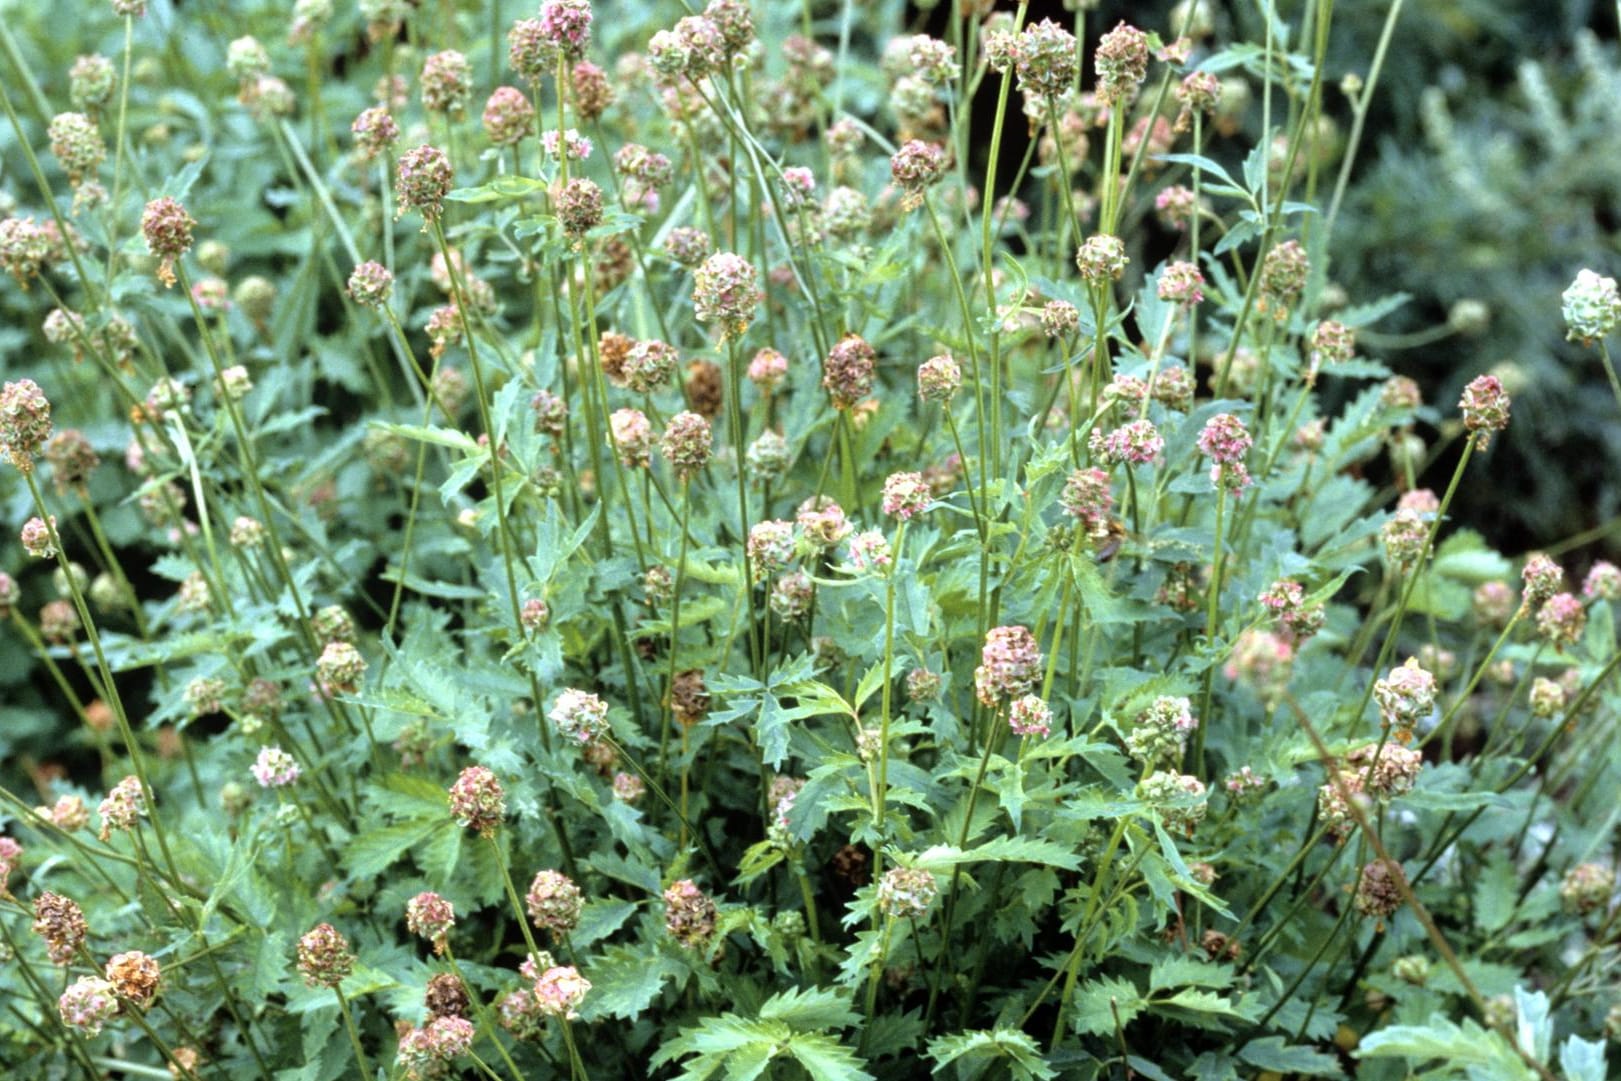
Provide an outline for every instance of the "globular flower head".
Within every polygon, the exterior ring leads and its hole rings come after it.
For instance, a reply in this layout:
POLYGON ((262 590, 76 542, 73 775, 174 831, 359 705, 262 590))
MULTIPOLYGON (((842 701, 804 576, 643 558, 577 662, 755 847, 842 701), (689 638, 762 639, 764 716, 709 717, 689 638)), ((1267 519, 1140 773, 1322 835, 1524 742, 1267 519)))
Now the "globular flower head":
POLYGON ((1217 76, 1209 72, 1192 72, 1183 78, 1176 88, 1176 96, 1180 106, 1175 128, 1177 132, 1187 131, 1195 114, 1210 114, 1216 111, 1222 97, 1222 84, 1217 76))
POLYGON ((1198 728, 1198 722, 1192 713, 1190 701, 1186 697, 1160 696, 1135 717, 1133 727, 1126 737, 1126 746, 1133 756, 1148 764, 1178 760, 1190 734, 1198 728))
POLYGON ((693 299, 696 318, 701 322, 718 324, 722 340, 744 334, 760 303, 757 273, 753 263, 741 256, 730 252, 717 252, 706 259, 693 275, 693 299))
POLYGON ((666 908, 666 931, 682 946, 693 949, 703 948, 715 933, 718 912, 714 901, 689 878, 675 882, 663 892, 663 898, 666 908))
POLYGON ((495 774, 486 767, 474 765, 463 769, 448 791, 451 816, 465 828, 476 831, 486 837, 492 836, 503 820, 506 812, 504 789, 495 774))
POLYGON ((430 145, 421 145, 403 153, 397 163, 395 190, 398 203, 397 218, 409 210, 418 211, 424 219, 425 226, 436 222, 442 214, 444 201, 453 184, 454 172, 449 158, 442 150, 430 145))
POLYGON ((939 892, 938 882, 932 872, 919 868, 895 867, 884 873, 877 887, 876 898, 879 911, 886 916, 895 919, 915 918, 924 915, 929 909, 939 892))
POLYGON ((5 383, 0 393, 0 450, 20 472, 31 472, 34 467, 34 459, 39 456, 52 429, 50 402, 35 381, 25 378, 5 383))
POLYGON ((1323 320, 1312 329, 1310 340, 1310 373, 1313 378, 1319 369, 1349 362, 1355 354, 1356 339, 1354 330, 1342 323, 1332 320, 1323 320))
POLYGON ((1355 894, 1355 907, 1361 914, 1381 920, 1394 914, 1403 902, 1403 886, 1406 881, 1402 866, 1393 860, 1376 859, 1363 866, 1357 882, 1355 894))
POLYGON ((650 421, 640 409, 624 408, 615 411, 609 418, 610 435, 613 448, 622 464, 631 468, 640 468, 649 466, 654 439, 650 421))
POLYGON ((919 665, 908 672, 905 683, 908 701, 920 703, 937 701, 944 687, 944 676, 925 667, 919 665))
POLYGON ((26 292, 30 278, 35 277, 51 263, 55 249, 51 231, 28 218, 8 217, 0 221, 0 266, 13 276, 26 292))
POLYGON ((1542 603, 1536 614, 1536 625, 1538 633, 1543 639, 1559 650, 1567 649, 1579 641, 1586 626, 1586 613, 1580 600, 1570 592, 1555 593, 1542 603))
POLYGON ((106 149, 99 129, 94 120, 82 113, 71 112, 55 115, 47 127, 52 154, 58 159, 72 184, 76 186, 87 178, 94 179, 95 174, 105 159, 106 149))
POLYGON ((146 204, 142 214, 141 227, 149 252, 160 259, 157 275, 162 284, 171 285, 175 282, 174 263, 193 245, 192 231, 196 223, 180 202, 170 196, 163 196, 146 204))
POLYGON ((119 1001, 113 985, 107 980, 94 976, 82 976, 67 988, 59 998, 59 1015, 65 1025, 80 1032, 86 1037, 94 1037, 100 1033, 104 1025, 116 1015, 119 1009, 119 1001))
POLYGON ((1373 696, 1379 707, 1382 723, 1394 730, 1398 739, 1406 743, 1417 723, 1430 715, 1434 708, 1438 689, 1435 677, 1421 666, 1416 658, 1409 658, 1404 664, 1391 670, 1384 679, 1377 681, 1374 686, 1373 696))
POLYGON ((1065 514, 1077 519, 1089 535, 1100 535, 1107 526, 1113 502, 1108 473, 1098 468, 1072 470, 1059 496, 1060 505, 1065 514))
POLYGON ((1399 570, 1409 570, 1422 555, 1428 541, 1430 526, 1422 513, 1412 508, 1401 508, 1381 528, 1381 539, 1386 557, 1391 566, 1399 570))
POLYGON ((462 113, 472 88, 471 68, 465 55, 457 50, 444 50, 428 56, 424 61, 419 82, 424 107, 428 112, 458 115, 462 113))
POLYGON ((562 186, 554 195, 554 207, 565 235, 576 244, 582 243, 586 234, 602 222, 604 214, 604 198, 602 190, 595 182, 583 177, 575 177, 562 186))
POLYGON ((1536 607, 1563 589, 1565 579, 1563 571, 1556 562, 1543 553, 1532 553, 1527 559, 1522 571, 1522 603, 1529 607, 1536 607))
POLYGON ((746 552, 753 576, 757 579, 766 578, 786 568, 794 559, 796 552, 795 524, 785 520, 769 519, 751 525, 746 547, 746 552))
POLYGON ((975 670, 976 695, 984 705, 994 707, 1004 701, 1019 697, 1029 692, 1041 675, 1042 654, 1033 634, 1024 626, 1009 625, 993 628, 987 632, 980 665, 975 670))
POLYGON ((147 814, 146 796, 139 779, 132 775, 124 778, 112 788, 98 806, 98 813, 102 823, 99 835, 101 840, 106 841, 113 830, 129 831, 134 829, 139 818, 147 814))
POLYGON ((803 501, 797 509, 796 522, 804 534, 805 540, 816 549, 823 550, 832 548, 850 534, 852 528, 844 511, 830 496, 813 496, 803 501))
POLYGON ((442 1017, 465 1018, 472 1008, 472 1002, 465 984, 456 972, 442 972, 430 977, 422 997, 430 1020, 442 1017))
POLYGON ((940 145, 913 139, 903 144, 892 157, 890 164, 892 180, 902 189, 902 208, 908 210, 914 209, 922 204, 924 192, 944 175, 947 163, 946 152, 940 145))
POLYGON ((541 147, 550 160, 561 160, 565 158, 572 161, 583 161, 590 157, 594 146, 589 139, 583 136, 574 127, 561 132, 551 128, 541 134, 541 147))
POLYGON ((422 1028, 411 1028, 401 1036, 395 1061, 406 1081, 430 1081, 450 1074, 452 1061, 470 1052, 476 1033, 472 1023, 461 1016, 443 1015, 432 1017, 422 1028))
POLYGON ((1483 450, 1488 446, 1492 435, 1505 429, 1509 424, 1510 399, 1498 377, 1489 374, 1476 377, 1466 386, 1459 403, 1465 427, 1471 434, 1476 448, 1483 450))
POLYGON ((1614 601, 1621 598, 1621 568, 1607 561, 1599 560, 1593 564, 1583 581, 1582 595, 1589 599, 1599 599, 1614 601))
POLYGON ((882 572, 891 565, 893 559, 892 552, 888 539, 880 530, 869 530, 851 535, 848 544, 848 563, 857 570, 871 572, 882 572))
POLYGON ((76 108, 92 113, 97 113, 110 102, 117 85, 117 76, 112 62, 104 56, 92 54, 77 57, 69 72, 69 84, 70 98, 76 108))
POLYGON ((1164 441, 1153 424, 1145 419, 1137 419, 1107 433, 1095 427, 1089 439, 1089 447, 1095 460, 1110 466, 1122 463, 1142 465, 1155 461, 1164 450, 1164 441))
POLYGON ((1148 775, 1138 784, 1138 795, 1146 801, 1157 806, 1163 822, 1167 829, 1191 836, 1208 809, 1205 786, 1198 778, 1167 770, 1159 770, 1148 775))
POLYGON ((1213 415, 1202 429, 1197 441, 1200 452, 1212 461, 1212 478, 1218 485, 1232 489, 1241 489, 1248 480, 1243 461, 1253 444, 1253 439, 1242 420, 1232 414, 1213 415))
POLYGON ((829 393, 836 409, 845 410, 853 409, 871 392, 877 357, 875 350, 859 335, 848 334, 831 349, 824 363, 823 386, 829 393))
POLYGON ((367 108, 357 115, 351 126, 351 133, 362 159, 369 161, 388 151, 399 138, 400 130, 386 106, 377 105, 367 108))
POLYGON ((542 973, 534 985, 533 995, 541 1013, 547 1016, 570 1019, 579 1017, 577 1010, 593 985, 572 966, 553 966, 542 973))
POLYGON ((959 364, 948 354, 943 354, 924 361, 917 369, 917 382, 920 399, 927 402, 949 402, 962 385, 962 374, 959 364))
POLYGON ((1164 268, 1158 281, 1157 292, 1159 299, 1177 304, 1185 308, 1190 308, 1204 300, 1203 288, 1206 280, 1196 264, 1186 261, 1175 261, 1164 268))
POLYGON ((707 465, 712 450, 712 433, 709 421, 697 413, 684 411, 671 418, 661 439, 661 453, 680 480, 687 481, 707 465))
POLYGON ((259 753, 251 769, 252 774, 262 788, 281 788, 295 783, 301 775, 301 768, 293 757, 278 746, 265 746, 259 753))
POLYGON ((779 388, 786 377, 788 368, 787 358, 777 350, 767 347, 758 351, 750 361, 746 373, 748 379, 765 394, 771 394, 779 388))
POLYGON ((1563 315, 1567 324, 1567 339, 1588 344, 1607 337, 1621 321, 1621 293, 1614 278, 1602 276, 1589 269, 1582 269, 1562 296, 1563 315))
POLYGON ((408 931, 429 941, 434 947, 436 953, 442 954, 445 949, 449 933, 455 925, 455 913, 452 904, 436 893, 423 891, 408 900, 406 906, 406 923, 408 931))
POLYGON ((554 870, 540 870, 534 877, 526 896, 526 907, 532 921, 558 938, 567 937, 578 924, 584 901, 582 890, 567 876, 554 870))
POLYGON ((500 147, 514 147, 533 130, 534 110, 526 94, 514 87, 502 86, 493 91, 487 100, 481 117, 483 129, 493 145, 500 147))
POLYGON ((352 644, 342 641, 328 641, 316 663, 316 683, 321 692, 328 696, 356 692, 367 668, 366 660, 352 644))
POLYGON ((582 60, 575 64, 571 75, 573 94, 572 100, 579 116, 588 121, 601 117, 612 104, 615 98, 615 91, 605 72, 595 64, 582 60))
POLYGON ((1076 258, 1076 264, 1081 277, 1093 289, 1105 288, 1111 282, 1120 280, 1130 260, 1126 255, 1124 243, 1119 237, 1108 234, 1097 234, 1088 238, 1079 248, 1076 258))
POLYGON ((583 745, 608 734, 608 706, 598 695, 588 692, 572 688, 562 691, 547 716, 561 733, 583 745))
POLYGON ((1388 799, 1403 795, 1412 790, 1423 768, 1423 752, 1394 741, 1387 741, 1382 746, 1378 743, 1366 744, 1352 751, 1345 759, 1347 769, 1341 773, 1342 778, 1348 774, 1354 774, 1358 780, 1357 791, 1365 791, 1371 795, 1388 799))
POLYGON ((1564 875, 1559 891, 1561 900, 1567 911, 1582 915, 1607 910, 1616 884, 1616 876, 1613 869, 1598 863, 1586 862, 1574 867, 1564 875))
POLYGON ((1046 303, 1042 309, 1040 319, 1043 332, 1047 338, 1059 338, 1075 333, 1079 326, 1079 311, 1074 305, 1066 301, 1053 300, 1046 303))
POLYGON ((808 574, 796 570, 780 577, 774 582, 768 595, 768 604, 772 612, 787 622, 795 622, 807 616, 815 595, 815 584, 808 574))
POLYGON ((1304 290, 1310 270, 1310 263, 1304 247, 1296 240, 1287 240, 1270 249, 1262 263, 1257 310, 1270 314, 1277 323, 1286 320, 1290 309, 1304 290))
POLYGON ((31 929, 45 941, 48 956, 54 964, 65 966, 74 960, 88 933, 88 928, 80 906, 73 900, 63 895, 47 890, 37 895, 33 904, 34 920, 31 929))
POLYGON ((391 296, 394 282, 393 274, 381 264, 371 260, 357 265, 352 272, 347 283, 347 290, 351 298, 362 307, 378 308, 388 303, 391 296))
POLYGON ((713 244, 708 234, 701 229, 694 227, 679 227, 672 230, 666 238, 665 247, 671 258, 681 265, 690 269, 699 267, 713 252, 713 244))
POLYGON ((582 58, 590 43, 593 12, 589 0, 546 0, 540 7, 538 22, 541 35, 547 44, 565 59, 572 62, 582 58))
POLYGON ((1094 61, 1099 97, 1112 105, 1127 103, 1134 97, 1146 76, 1149 57, 1149 43, 1147 35, 1139 29, 1122 22, 1101 37, 1094 54, 1094 61))
POLYGON ((745 470, 751 481, 757 485, 772 483, 780 480, 785 474, 792 460, 792 452, 784 436, 773 429, 765 429, 748 447, 745 453, 745 470))
POLYGON ((128 951, 111 956, 105 967, 106 978, 117 995, 141 1009, 147 1008, 155 997, 161 977, 161 967, 158 961, 141 951, 128 951))
POLYGON ((1014 700, 1009 706, 1008 717, 1009 728, 1015 734, 1028 737, 1046 737, 1051 732, 1052 711, 1047 701, 1034 694, 1026 694, 1014 700))
POLYGON ((906 521, 926 510, 932 501, 932 493, 920 473, 912 472, 897 472, 886 478, 883 488, 882 508, 885 513, 906 521))
POLYGON ((1051 19, 1043 19, 1040 23, 1026 27, 1019 36, 1011 54, 1021 91, 1029 98, 1059 99, 1073 88, 1078 70, 1077 43, 1073 34, 1051 19))
POLYGON ((1513 591, 1506 583, 1494 580, 1483 583, 1476 588, 1472 596, 1472 611, 1475 618, 1484 624, 1501 628, 1511 617, 1515 609, 1516 601, 1513 591))

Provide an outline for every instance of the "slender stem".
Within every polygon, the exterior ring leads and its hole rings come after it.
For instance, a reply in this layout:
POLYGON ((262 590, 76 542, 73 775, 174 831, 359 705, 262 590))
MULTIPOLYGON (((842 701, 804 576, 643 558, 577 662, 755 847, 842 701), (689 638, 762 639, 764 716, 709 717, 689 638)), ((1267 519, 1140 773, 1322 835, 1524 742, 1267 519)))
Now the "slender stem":
POLYGON ((368 1081, 375 1077, 362 1046, 351 1008, 339 985, 334 985, 333 989, 345 1024, 347 1034, 363 1080, 368 1081))

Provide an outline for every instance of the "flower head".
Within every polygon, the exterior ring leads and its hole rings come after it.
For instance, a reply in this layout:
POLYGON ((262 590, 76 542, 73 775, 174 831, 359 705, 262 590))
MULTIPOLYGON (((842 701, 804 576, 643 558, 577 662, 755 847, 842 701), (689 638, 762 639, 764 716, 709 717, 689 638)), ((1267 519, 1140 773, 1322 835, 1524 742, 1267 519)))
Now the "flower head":
POLYGON ((558 938, 567 937, 578 924, 584 901, 582 891, 568 876, 553 870, 542 870, 537 872, 526 895, 526 906, 532 922, 558 938))
POLYGON ((666 908, 666 930, 681 945, 691 949, 703 948, 716 930, 717 909, 714 901, 689 878, 674 883, 664 891, 663 898, 666 908))
POLYGON ((1051 19, 1043 19, 1040 23, 1026 27, 1019 36, 1011 54, 1021 91, 1029 98, 1058 99, 1074 88, 1078 68, 1076 39, 1073 34, 1051 19))
POLYGON ((449 807, 453 818, 465 828, 478 831, 482 836, 491 837, 500 825, 506 813, 505 794, 500 782, 492 771, 482 766, 471 766, 463 769, 449 790, 449 807))
POLYGON ((1029 692, 1041 675, 1042 655, 1033 634, 1023 626, 1010 625, 993 628, 987 632, 980 665, 975 670, 976 695, 983 704, 993 707, 1003 701, 1019 697, 1029 692))
POLYGON ((590 981, 581 976, 573 966, 555 966, 542 973, 534 985, 533 994, 541 1012, 548 1016, 573 1019, 578 1017, 577 1009, 591 989, 590 981))
POLYGON ((150 1005, 156 994, 161 975, 161 967, 155 959, 140 951, 128 951, 111 956, 105 967, 106 978, 118 995, 143 1010, 150 1005))
POLYGON ((1589 269, 1582 269, 1562 296, 1563 315, 1567 324, 1567 339, 1587 344, 1607 337, 1621 321, 1621 293, 1614 278, 1602 276, 1589 269))
POLYGON ((696 318, 701 322, 719 324, 721 339, 739 336, 745 332, 760 302, 756 270, 753 263, 741 256, 730 252, 717 252, 706 259, 693 275, 693 299, 696 318))
POLYGON ((103 1026, 118 1013, 119 1003, 114 987, 109 981, 95 976, 81 976, 63 992, 59 999, 59 1014, 64 1024, 83 1033, 87 1037, 94 1037, 102 1031, 103 1026))
POLYGON ((455 925, 455 913, 452 904, 436 893, 422 892, 409 899, 406 905, 406 925, 408 930, 433 944, 435 953, 442 954, 445 949, 449 933, 455 925))
POLYGON ((1438 689, 1435 677, 1421 666, 1416 658, 1410 658, 1402 665, 1390 670, 1385 679, 1377 681, 1374 686, 1373 696, 1378 704, 1383 724, 1395 730, 1397 737, 1406 743, 1417 723, 1430 715, 1434 708, 1438 689))
POLYGON ((160 281, 167 286, 175 282, 174 264, 192 245, 192 230, 196 223, 182 205, 172 197, 164 196, 149 202, 144 208, 141 221, 142 231, 149 251, 160 259, 157 275, 160 281))
POLYGON ((1489 444, 1492 435, 1505 429, 1509 424, 1510 400, 1499 379, 1492 375, 1480 375, 1470 382, 1465 389, 1459 403, 1465 427, 1472 435, 1475 447, 1483 451, 1489 444))
POLYGON ((926 510, 932 501, 932 493, 919 472, 899 472, 891 474, 885 481, 883 487, 882 508, 885 513, 906 521, 926 510))
POLYGON ((454 174, 450 160, 444 152, 431 145, 421 145, 402 154, 398 161, 395 188, 398 207, 396 218, 411 210, 421 212, 426 227, 437 221, 442 214, 444 201, 452 187, 454 174))
POLYGON ((301 774, 301 768, 292 756, 278 746, 267 746, 261 749, 251 769, 252 774, 262 788, 279 788, 288 786, 296 782, 301 774))
POLYGON ((1147 35, 1139 29, 1122 22, 1101 37, 1094 54, 1094 63, 1097 76, 1099 97, 1112 105, 1124 104, 1133 99, 1146 76, 1149 57, 1149 44, 1147 35))
POLYGON ((608 733, 608 706, 597 694, 571 688, 562 691, 547 716, 561 733, 581 744, 588 743, 608 733))
POLYGON ((299 938, 296 949, 297 967, 307 986, 336 988, 353 970, 355 957, 346 938, 329 923, 321 923, 299 938))
POLYGON ((78 904, 66 896, 48 890, 39 894, 33 902, 34 920, 31 929, 45 940, 48 955, 54 964, 65 966, 72 962, 84 942, 88 932, 86 921, 78 904))
POLYGON ((680 480, 687 481, 706 466, 711 455, 712 433, 709 421, 695 412, 680 412, 670 419, 661 441, 661 453, 680 480))

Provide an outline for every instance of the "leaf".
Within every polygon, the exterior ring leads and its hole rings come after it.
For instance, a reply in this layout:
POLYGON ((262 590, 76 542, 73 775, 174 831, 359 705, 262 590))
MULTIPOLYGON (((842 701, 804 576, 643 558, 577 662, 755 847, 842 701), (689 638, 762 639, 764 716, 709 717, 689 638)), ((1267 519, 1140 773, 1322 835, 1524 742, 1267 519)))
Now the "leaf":
POLYGON ((1234 976, 1231 966, 1218 965, 1189 956, 1172 955, 1155 963, 1150 971, 1149 988, 1151 992, 1186 986, 1202 987, 1219 990, 1231 986, 1234 976))
POLYGON ((845 1046, 836 1039, 828 1035, 799 1033, 789 1041, 788 1051, 815 1081, 873 1081, 873 1075, 861 1068, 860 1060, 852 1049, 845 1046))
POLYGON ((1304 1046, 1288 1046, 1280 1035, 1250 1041, 1237 1053, 1240 1059, 1262 1069, 1287 1074, 1321 1077, 1336 1077, 1344 1073, 1338 1060, 1334 1055, 1304 1046))
POLYGON ((1077 988, 1073 1005, 1072 1027, 1077 1034, 1099 1036, 1114 1033, 1116 1026, 1116 1012, 1122 1029, 1147 1008, 1148 1002, 1133 984, 1121 977, 1106 977, 1101 979, 1085 981, 1077 988))
POLYGON ((344 848, 344 862, 349 873, 357 877, 370 877, 381 873, 411 849, 427 840, 432 833, 449 820, 411 819, 367 831, 353 838, 344 848))
POLYGON ((919 854, 914 861, 916 866, 930 870, 947 869, 960 864, 979 862, 1025 862, 1054 866, 1069 870, 1078 870, 1081 861, 1078 854, 1067 847, 1052 842, 1026 838, 1001 837, 966 851, 947 845, 935 845, 919 854))
POLYGON ((589 1021, 611 1018, 634 1019, 652 1004, 662 990, 665 982, 679 975, 683 969, 664 954, 650 952, 644 947, 617 946, 611 948, 599 959, 585 966, 593 987, 580 1008, 582 1018, 589 1021))
POLYGON ((762 1019, 782 1021, 797 1029, 816 1030, 847 1027, 856 1023, 861 1019, 852 1009, 845 996, 828 989, 810 987, 791 989, 774 995, 761 1005, 758 1016, 762 1019))
POLYGON ((1058 1076, 1057 1071, 1046 1061, 1034 1039, 1026 1033, 1018 1029, 999 1028, 994 1030, 951 1034, 931 1041, 925 1055, 935 1060, 934 1073, 938 1073, 956 1060, 981 1058, 999 1060, 1006 1066, 1011 1076, 1019 1081, 1045 1081, 1058 1076))
POLYGON ((1493 792, 1443 792, 1421 789, 1416 789, 1398 798, 1406 806, 1427 810, 1452 811, 1467 811, 1489 806, 1499 808, 1509 807, 1512 803, 1505 797, 1493 792))
POLYGON ((588 903, 582 908, 578 923, 568 938, 572 948, 580 949, 612 934, 622 926, 639 907, 633 902, 616 899, 600 899, 588 903))
POLYGON ((1239 187, 1238 182, 1218 163, 1202 155, 1183 153, 1156 155, 1156 160, 1171 163, 1185 164, 1197 170, 1205 173, 1234 188, 1239 187))
POLYGON ((1509 925, 1515 915, 1518 905, 1518 875, 1506 856, 1497 856, 1478 875, 1472 896, 1476 925, 1482 931, 1495 932, 1509 925))

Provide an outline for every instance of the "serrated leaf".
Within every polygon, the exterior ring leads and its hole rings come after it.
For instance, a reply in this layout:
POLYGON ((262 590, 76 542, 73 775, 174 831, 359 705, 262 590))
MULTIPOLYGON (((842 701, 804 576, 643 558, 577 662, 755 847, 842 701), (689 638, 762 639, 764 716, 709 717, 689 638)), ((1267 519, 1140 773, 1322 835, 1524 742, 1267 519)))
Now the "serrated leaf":
POLYGON ((1338 1059, 1333 1055, 1309 1047, 1286 1045, 1284 1037, 1274 1036, 1250 1041, 1237 1053, 1240 1059, 1262 1069, 1285 1074, 1320 1077, 1337 1077, 1343 1073, 1338 1059))
POLYGON ((586 1021, 608 1018, 634 1019, 650 1006, 662 990, 665 982, 679 975, 683 969, 674 961, 660 953, 652 953, 645 947, 615 946, 585 966, 585 972, 593 985, 579 1011, 586 1021))
MULTIPOLYGON (((982 1059, 999 1060, 1017 1081, 1045 1081, 1058 1076, 1057 1071, 1045 1060, 1034 1038, 1018 1029, 999 1028, 994 1030, 951 1034, 931 1041, 926 1054, 936 1061, 932 1072, 937 1073, 960 1059, 982 1059)), ((977 1065, 971 1068, 976 1074, 984 1068, 977 1065)))
POLYGON ((762 1019, 782 1021, 797 1029, 812 1031, 847 1027, 858 1022, 859 1018, 844 995, 828 989, 808 987, 791 989, 774 995, 761 1005, 758 1016, 762 1019))
POLYGON ((1101 979, 1083 981, 1076 991, 1072 1011, 1072 1027, 1076 1034, 1098 1036, 1114 1033, 1117 1023, 1123 1028, 1147 1008, 1148 1003, 1134 984, 1120 977, 1105 977, 1101 979))

